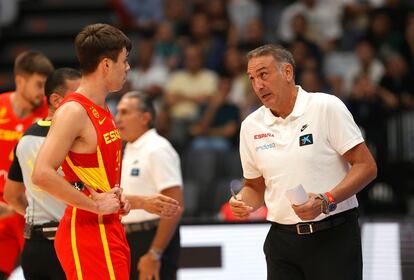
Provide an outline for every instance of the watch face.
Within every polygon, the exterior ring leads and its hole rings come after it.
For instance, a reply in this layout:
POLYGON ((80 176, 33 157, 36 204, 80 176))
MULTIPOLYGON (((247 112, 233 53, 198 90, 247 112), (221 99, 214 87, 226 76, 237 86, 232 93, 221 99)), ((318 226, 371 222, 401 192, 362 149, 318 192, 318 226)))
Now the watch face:
POLYGON ((329 212, 335 211, 337 207, 337 204, 333 203, 334 204, 329 204, 328 206, 329 212))

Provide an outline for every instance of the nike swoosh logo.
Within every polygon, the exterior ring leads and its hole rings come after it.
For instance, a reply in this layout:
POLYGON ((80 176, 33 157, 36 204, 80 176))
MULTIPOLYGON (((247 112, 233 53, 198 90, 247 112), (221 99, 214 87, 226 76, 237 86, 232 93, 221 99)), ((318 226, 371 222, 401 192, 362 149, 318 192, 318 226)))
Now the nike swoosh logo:
POLYGON ((308 124, 304 124, 306 125, 303 125, 300 131, 303 132, 308 126, 308 124))
POLYGON ((98 120, 99 125, 102 125, 106 119, 106 118, 105 116, 102 120, 98 120))

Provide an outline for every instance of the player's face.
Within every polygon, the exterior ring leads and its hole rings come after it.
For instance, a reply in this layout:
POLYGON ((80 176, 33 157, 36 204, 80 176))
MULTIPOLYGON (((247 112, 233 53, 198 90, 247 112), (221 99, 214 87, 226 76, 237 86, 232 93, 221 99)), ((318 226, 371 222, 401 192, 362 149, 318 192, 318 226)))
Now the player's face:
POLYGON ((23 98, 35 108, 40 106, 43 102, 44 94, 45 96, 44 88, 47 77, 43 75, 35 73, 34 74, 27 76, 22 77, 22 94, 23 98))
POLYGON ((274 58, 271 55, 251 58, 248 63, 247 73, 251 82, 254 91, 263 104, 268 108, 278 110, 280 109, 281 100, 284 98, 284 92, 286 88, 287 80, 285 70, 286 64, 278 65, 274 58))
POLYGON ((116 62, 109 59, 108 62, 109 66, 108 75, 108 84, 109 92, 116 92, 120 90, 121 90, 126 80, 127 72, 129 71, 130 67, 130 66, 128 62, 128 53, 125 47, 123 49, 118 56, 118 57, 116 62))
POLYGON ((138 105, 139 100, 135 98, 122 98, 117 106, 117 114, 116 119, 117 123, 120 133, 122 139, 128 142, 133 142, 141 135, 148 130, 148 118, 147 113, 143 112, 138 109, 138 105))

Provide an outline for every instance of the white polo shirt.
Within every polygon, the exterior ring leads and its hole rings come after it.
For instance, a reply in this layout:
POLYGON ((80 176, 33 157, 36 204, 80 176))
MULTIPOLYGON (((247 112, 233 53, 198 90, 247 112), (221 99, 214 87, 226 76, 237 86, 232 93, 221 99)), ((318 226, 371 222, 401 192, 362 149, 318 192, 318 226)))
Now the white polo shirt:
MULTIPOLYGON (((124 194, 129 195, 153 195, 159 193, 163 190, 171 187, 178 186, 182 187, 182 178, 180 166, 180 158, 168 140, 158 134, 155 129, 150 129, 135 141, 126 145, 122 162, 121 185, 124 194)), ((150 220, 159 219, 158 215, 152 214, 140 209, 136 210, 131 210, 129 214, 123 217, 122 223, 135 223, 150 220)))
MULTIPOLYGON (((251 179, 263 176, 266 184, 265 197, 265 202, 269 210, 267 220, 283 224, 294 224, 302 222, 294 212, 284 191, 302 184, 306 192, 323 193, 331 190, 344 178, 351 166, 340 156, 364 140, 359 129, 355 123, 351 114, 343 103, 335 96, 322 93, 309 93, 298 87, 298 93, 295 105, 290 115, 284 119, 273 115, 269 109, 263 106, 248 116, 242 123, 240 135, 240 152, 244 178, 251 179)), ((355 195, 340 203, 332 215, 359 206, 355 195)), ((327 215, 322 214, 314 220, 320 220, 327 215)))

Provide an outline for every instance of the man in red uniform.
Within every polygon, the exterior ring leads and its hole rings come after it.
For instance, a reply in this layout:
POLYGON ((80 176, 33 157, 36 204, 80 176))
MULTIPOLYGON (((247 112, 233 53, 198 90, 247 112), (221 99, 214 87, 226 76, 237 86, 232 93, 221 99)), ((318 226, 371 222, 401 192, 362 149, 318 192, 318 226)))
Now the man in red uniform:
POLYGON ((25 131, 32 123, 47 116, 48 111, 44 93, 44 87, 47 76, 51 74, 54 69, 52 64, 49 59, 42 54, 37 52, 22 52, 15 60, 14 68, 15 82, 15 91, 4 93, 0 95, 0 145, 1 149, 0 156, 0 244, 1 251, 0 258, 0 279, 4 279, 11 273, 15 266, 17 258, 23 246, 23 236, 24 218, 20 215, 16 213, 4 202, 3 195, 4 185, 11 162, 13 158, 13 151, 14 147, 25 131))
MULTIPOLYGON (((130 254, 124 231, 118 215, 129 212, 129 204, 124 198, 119 187, 121 166, 121 139, 113 118, 105 103, 105 99, 109 93, 119 91, 123 86, 129 66, 127 59, 131 44, 129 38, 115 27, 105 24, 94 24, 85 27, 76 37, 75 46, 83 76, 77 92, 68 95, 54 115, 49 133, 38 155, 32 177, 33 183, 57 198, 66 202, 68 206, 58 228, 55 241, 56 252, 68 279, 129 279, 130 254), (59 175, 56 170, 61 165, 66 178, 59 175)), ((173 202, 158 210, 169 212, 171 207, 179 207, 173 202)))

